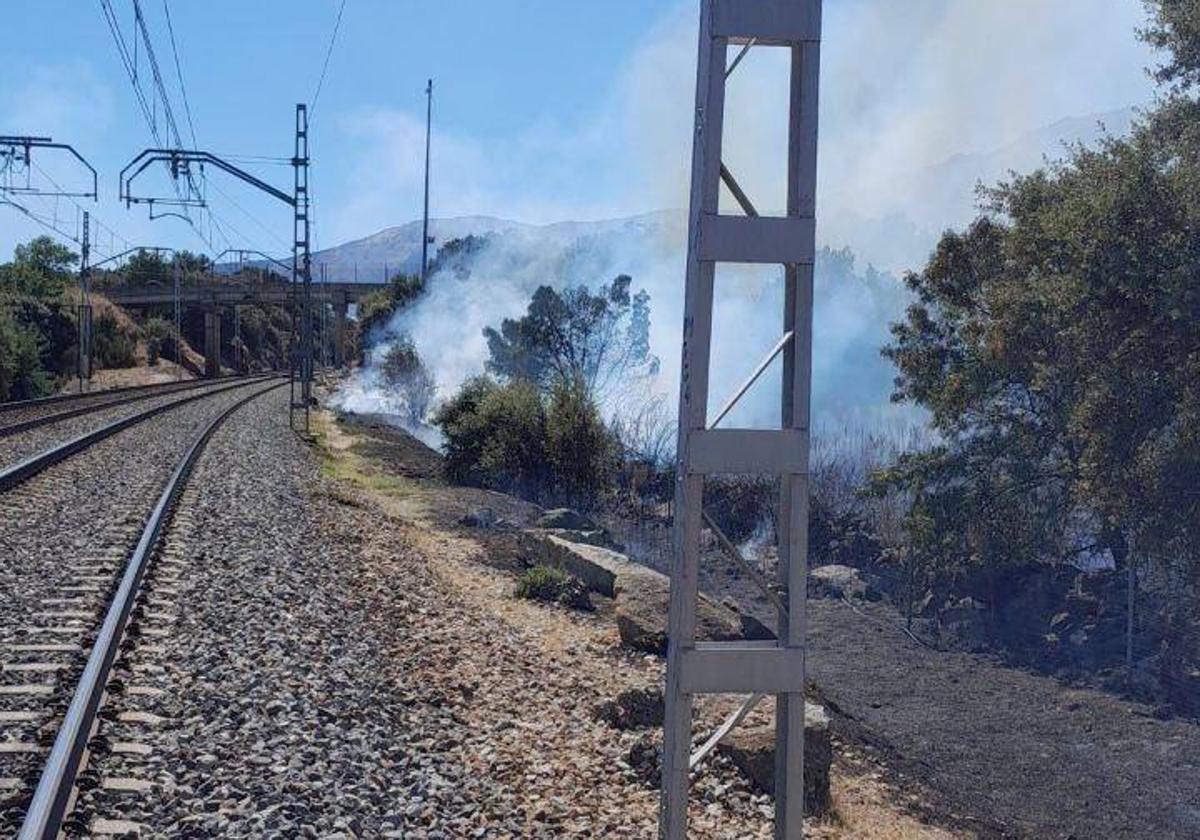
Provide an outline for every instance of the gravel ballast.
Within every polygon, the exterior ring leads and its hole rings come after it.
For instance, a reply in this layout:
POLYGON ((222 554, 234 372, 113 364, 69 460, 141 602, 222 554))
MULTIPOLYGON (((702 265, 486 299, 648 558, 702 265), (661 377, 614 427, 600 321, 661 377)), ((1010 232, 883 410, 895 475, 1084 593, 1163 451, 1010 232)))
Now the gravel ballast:
POLYGON ((3 595, 0 599, 0 712, 30 719, 0 721, 0 781, 0 835, 9 836, 22 817, 24 806, 85 659, 92 634, 99 625, 110 594, 167 477, 205 424, 259 383, 213 395, 161 415, 88 448, 0 496, 0 556, 4 561, 3 595), (44 752, 10 753, 30 745, 44 752))
MULTIPOLYGON (((319 461, 286 427, 285 393, 258 400, 235 415, 213 439, 188 487, 137 620, 132 647, 121 663, 74 819, 82 827, 137 824, 150 834, 237 837, 647 837, 654 832, 658 795, 626 761, 635 743, 655 743, 657 731, 619 732, 593 719, 593 706, 624 680, 660 677, 660 661, 619 651, 612 626, 588 628, 598 641, 579 651, 541 649, 542 622, 574 621, 565 611, 518 602, 504 582, 502 599, 533 623, 526 627, 482 610, 445 578, 462 559, 463 545, 434 543, 320 476, 319 461), (611 676, 597 681, 581 666, 592 656, 611 676)), ((753 793, 722 758, 696 783, 694 833, 696 837, 769 837, 770 800, 753 793)))
MULTIPOLYGON (((181 383, 181 389, 95 410, 90 412, 0 438, 0 469, 13 465, 44 450, 67 441, 110 423, 160 405, 168 404, 195 395, 227 387, 234 382, 218 380, 203 384, 181 383)), ((55 407, 53 411, 43 410, 42 415, 63 411, 76 407, 74 402, 55 407)), ((15 416, 0 415, 0 425, 17 420, 15 416)), ((114 400, 115 396, 108 396, 106 400, 97 401, 114 400)))

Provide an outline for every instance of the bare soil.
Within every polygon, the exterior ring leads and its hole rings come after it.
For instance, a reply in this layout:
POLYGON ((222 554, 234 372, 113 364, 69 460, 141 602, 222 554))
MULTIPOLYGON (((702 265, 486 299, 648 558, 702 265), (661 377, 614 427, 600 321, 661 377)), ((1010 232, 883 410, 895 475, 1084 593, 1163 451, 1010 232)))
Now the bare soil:
MULTIPOLYGON (((161 360, 159 364, 154 366, 140 366, 128 368, 94 370, 92 379, 84 386, 88 393, 118 388, 171 382, 195 379, 194 375, 186 369, 181 369, 172 362, 161 360)), ((78 379, 69 381, 60 389, 60 393, 71 394, 78 392, 78 379)))

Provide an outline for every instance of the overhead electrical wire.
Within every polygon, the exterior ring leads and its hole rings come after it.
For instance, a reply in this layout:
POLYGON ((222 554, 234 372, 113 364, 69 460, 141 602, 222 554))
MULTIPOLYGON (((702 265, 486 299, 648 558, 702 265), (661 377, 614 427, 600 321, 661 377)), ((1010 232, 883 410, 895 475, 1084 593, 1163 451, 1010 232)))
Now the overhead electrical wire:
POLYGON ((322 66, 321 72, 312 98, 309 104, 309 114, 310 120, 315 110, 323 85, 342 20, 347 0, 341 0, 334 26, 328 45, 322 66))
MULTIPOLYGON (((91 224, 99 231, 106 231, 111 238, 120 240, 126 248, 132 246, 129 241, 100 219, 94 211, 84 207, 73 196, 63 195, 80 213, 88 211, 91 224)), ((30 163, 31 168, 35 169, 60 193, 67 192, 47 171, 31 158, 30 163)))
MULTIPOLYGON (((74 233, 65 229, 59 225, 57 219, 49 218, 32 210, 12 199, 10 195, 5 193, 0 196, 0 205, 10 206, 37 224, 78 245, 82 245, 82 238, 79 233, 78 222, 74 233)), ((99 246, 93 239, 90 244, 92 251, 105 258, 112 256, 111 251, 107 251, 99 246)), ((111 235, 111 229, 107 229, 111 235)))
MULTIPOLYGON (((122 32, 111 0, 99 0, 102 10, 151 135, 159 147, 182 148, 183 144, 171 100, 156 57, 152 37, 140 0, 131 0, 136 28, 132 47, 122 32), (156 100, 143 89, 138 73, 137 56, 139 37, 149 64, 157 100, 161 100, 163 124, 161 128, 152 102, 156 100)), ((197 187, 194 173, 188 169, 181 171, 187 183, 187 196, 182 193, 177 179, 172 172, 172 186, 183 212, 177 214, 213 252, 218 250, 214 242, 214 233, 228 248, 234 245, 228 231, 248 245, 255 245, 254 241, 228 220, 215 212, 205 194, 210 185, 225 200, 275 240, 287 246, 285 240, 213 182, 208 181, 201 165, 197 187), (188 206, 198 206, 206 213, 209 227, 207 234, 187 210, 188 206)), ((169 0, 162 0, 163 12, 179 89, 188 130, 193 148, 199 148, 195 121, 193 116, 182 66, 180 47, 169 8, 169 0)), ((220 155, 225 157, 265 164, 291 165, 290 158, 249 155, 220 155)), ((318 92, 323 81, 346 2, 342 0, 318 85, 318 92)))
POLYGON ((174 59, 177 78, 192 141, 193 148, 198 148, 195 128, 182 72, 178 48, 170 13, 168 0, 163 0, 163 8, 174 59))

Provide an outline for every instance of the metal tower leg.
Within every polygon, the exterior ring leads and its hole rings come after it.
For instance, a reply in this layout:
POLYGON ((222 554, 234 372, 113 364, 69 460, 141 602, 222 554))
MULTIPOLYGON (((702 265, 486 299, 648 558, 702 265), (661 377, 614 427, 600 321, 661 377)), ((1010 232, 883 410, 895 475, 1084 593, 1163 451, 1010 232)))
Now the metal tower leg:
POLYGON ((299 317, 299 348, 292 361, 292 391, 290 415, 296 410, 295 387, 298 378, 300 387, 300 399, 303 405, 305 432, 309 431, 309 416, 311 405, 313 369, 313 354, 310 233, 309 222, 309 163, 307 106, 301 103, 296 106, 295 152, 292 161, 294 176, 293 295, 293 322, 299 317), (295 312, 298 297, 299 313, 295 312), (301 286, 297 294, 297 282, 301 286))
POLYGON ((776 837, 783 840, 802 838, 805 653, 805 618, 812 299, 812 271, 814 255, 817 110, 821 0, 702 0, 689 226, 677 457, 676 511, 670 605, 660 835, 667 840, 685 840, 689 767, 764 694, 776 697, 776 837), (708 474, 775 474, 781 481, 779 580, 775 590, 756 579, 779 609, 778 640, 769 642, 704 643, 695 639, 701 528, 711 528, 726 551, 737 552, 703 510, 704 479, 708 474), (791 54, 786 217, 761 217, 721 159, 726 78, 751 46, 785 47, 791 54), (783 263, 785 280, 784 335, 712 421, 708 420, 708 383, 716 263, 783 263), (777 430, 715 428, 777 355, 783 355, 782 422, 777 430), (692 697, 703 693, 743 693, 751 697, 695 757, 691 753, 692 697), (746 215, 734 216, 719 214, 719 188, 724 182, 746 215), (729 46, 742 48, 727 70, 729 46))

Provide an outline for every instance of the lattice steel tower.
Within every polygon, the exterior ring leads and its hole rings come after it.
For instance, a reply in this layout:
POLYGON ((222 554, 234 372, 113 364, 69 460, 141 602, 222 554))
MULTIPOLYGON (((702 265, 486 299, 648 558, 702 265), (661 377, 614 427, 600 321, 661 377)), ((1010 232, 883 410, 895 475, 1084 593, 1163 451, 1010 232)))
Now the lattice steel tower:
MULTIPOLYGON (((821 0, 701 0, 701 13, 686 279, 677 458, 676 510, 670 604, 661 833, 668 840, 685 840, 693 695, 737 692, 751 697, 722 730, 727 731, 763 694, 776 697, 776 838, 802 838, 805 653, 805 618, 810 396, 818 88, 821 0), (726 552, 737 552, 702 509, 705 477, 718 474, 756 474, 780 477, 778 582, 774 587, 752 574, 779 611, 777 641, 700 643, 695 638, 701 530, 709 526, 726 552), (726 80, 748 49, 755 46, 782 47, 790 51, 786 216, 762 217, 721 160, 726 80), (710 422, 707 404, 716 266, 720 263, 783 264, 785 285, 782 337, 710 422), (782 422, 774 429, 729 429, 716 427, 773 360, 782 353, 782 422), (720 215, 718 194, 723 181, 745 215, 720 215), (730 65, 729 46, 742 47, 730 65)), ((747 572, 754 569, 738 556, 747 572)))

